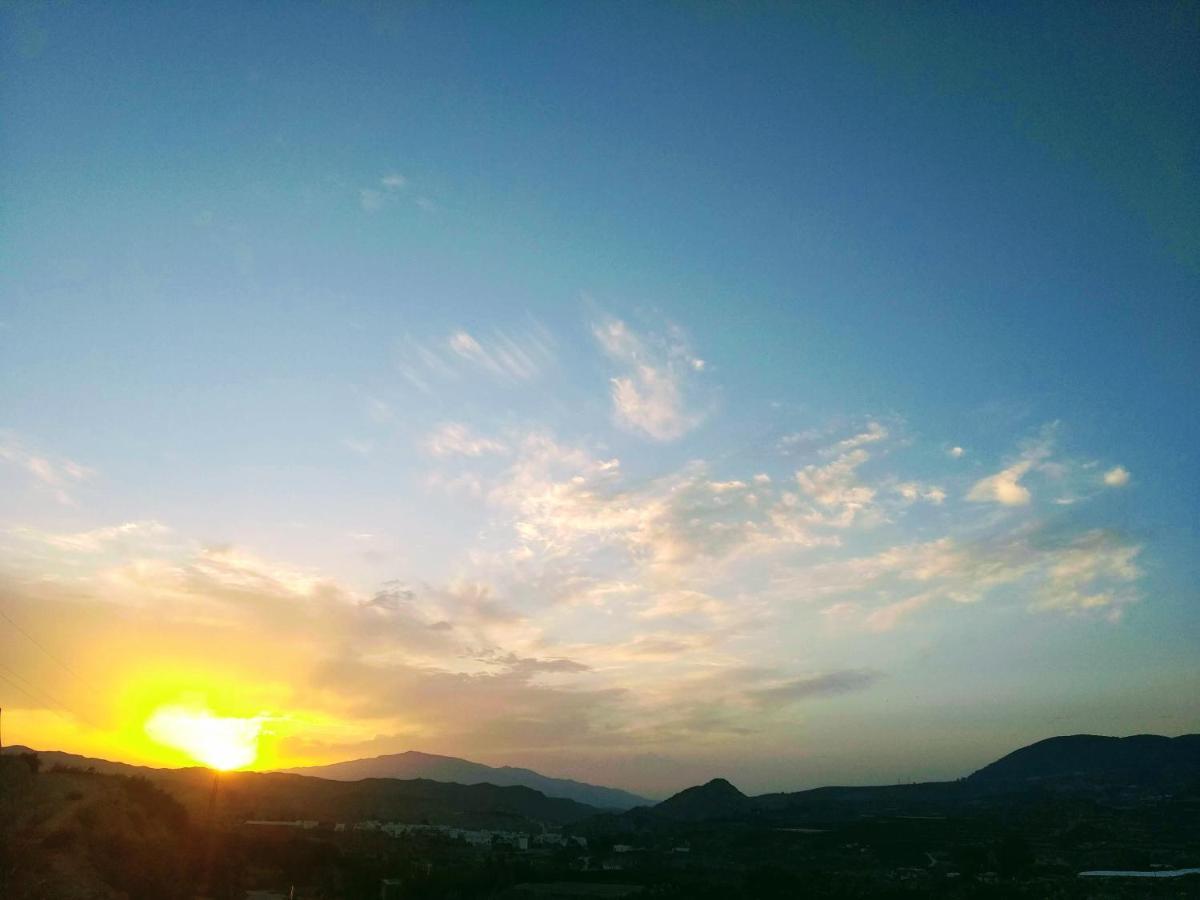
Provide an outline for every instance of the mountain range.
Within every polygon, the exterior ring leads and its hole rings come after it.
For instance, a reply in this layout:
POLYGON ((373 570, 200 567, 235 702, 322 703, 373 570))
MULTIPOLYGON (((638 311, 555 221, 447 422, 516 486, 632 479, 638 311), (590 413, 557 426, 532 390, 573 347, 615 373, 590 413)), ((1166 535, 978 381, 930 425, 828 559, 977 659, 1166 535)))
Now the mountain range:
MULTIPOLYGON (((490 767, 463 759, 410 752, 271 773, 232 772, 221 775, 230 806, 250 817, 332 818, 418 816, 449 822, 466 813, 474 818, 511 816, 560 822, 578 821, 601 812, 647 824, 749 820, 784 822, 810 818, 845 819, 867 814, 934 815, 1046 793, 1131 794, 1194 790, 1200 783, 1200 733, 1171 738, 1153 735, 1122 737, 1075 735, 1050 738, 1019 749, 957 781, 862 787, 824 787, 796 792, 747 796, 722 777, 684 790, 655 805, 623 790, 544 776, 529 769, 490 767)), ((154 769, 52 751, 37 751, 44 767, 90 768, 101 774, 140 775, 167 788, 191 806, 205 797, 212 777, 206 768, 154 769)), ((3 753, 31 752, 25 747, 5 747, 3 753)))
MULTIPOLYGON (((652 803, 649 799, 618 789, 546 776, 529 769, 510 767, 491 767, 463 759, 410 751, 403 753, 346 761, 328 765, 278 770, 282 774, 297 775, 342 782, 376 779, 422 780, 471 786, 484 784, 499 787, 527 787, 550 798, 567 799, 601 810, 624 810, 652 803)), ((155 780, 166 772, 187 770, 168 770, 134 765, 62 752, 38 750, 38 754, 46 768, 58 766, 94 770, 100 774, 139 775, 155 780)), ((3 747, 3 753, 34 752, 23 746, 3 747)))
POLYGON ((1097 797, 1131 797, 1200 790, 1200 733, 1171 738, 1155 735, 1120 737, 1077 735, 1050 738, 1018 749, 958 781, 859 787, 823 787, 804 791, 747 796, 721 777, 680 792, 654 806, 636 808, 625 815, 643 824, 742 821, 788 823, 800 820, 845 820, 868 815, 939 816, 974 808, 1005 806, 1056 794, 1097 797))
POLYGON ((282 772, 341 781, 356 781, 369 778, 413 779, 418 778, 469 785, 482 784, 529 787, 551 797, 565 798, 602 809, 623 810, 650 803, 647 799, 619 789, 546 776, 529 769, 510 767, 493 767, 459 758, 409 751, 401 753, 347 761, 326 765, 286 769, 282 772))

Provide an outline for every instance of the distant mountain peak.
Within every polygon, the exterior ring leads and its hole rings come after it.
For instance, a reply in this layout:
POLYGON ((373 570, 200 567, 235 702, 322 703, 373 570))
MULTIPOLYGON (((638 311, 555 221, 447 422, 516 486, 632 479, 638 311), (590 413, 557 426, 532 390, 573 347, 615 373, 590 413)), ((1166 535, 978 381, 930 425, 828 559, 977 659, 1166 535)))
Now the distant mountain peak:
POLYGON ((654 807, 655 812, 669 818, 692 821, 717 819, 743 812, 752 804, 748 797, 725 778, 714 778, 705 784, 685 789, 654 807))
POLYGON ((683 794, 692 793, 697 796, 702 796, 714 799, 723 798, 732 798, 745 799, 746 795, 725 778, 714 778, 702 785, 687 789, 676 796, 683 794))

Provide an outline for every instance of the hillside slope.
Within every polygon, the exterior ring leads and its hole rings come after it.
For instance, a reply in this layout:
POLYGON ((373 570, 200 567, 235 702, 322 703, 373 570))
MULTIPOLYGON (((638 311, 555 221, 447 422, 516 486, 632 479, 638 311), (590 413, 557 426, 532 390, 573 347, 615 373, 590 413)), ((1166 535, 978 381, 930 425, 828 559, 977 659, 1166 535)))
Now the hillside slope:
POLYGON ((145 780, 121 776, 68 772, 33 772, 23 758, 8 754, 0 758, 0 897, 25 900, 182 900, 193 896, 195 870, 200 866, 202 848, 181 805, 145 780))

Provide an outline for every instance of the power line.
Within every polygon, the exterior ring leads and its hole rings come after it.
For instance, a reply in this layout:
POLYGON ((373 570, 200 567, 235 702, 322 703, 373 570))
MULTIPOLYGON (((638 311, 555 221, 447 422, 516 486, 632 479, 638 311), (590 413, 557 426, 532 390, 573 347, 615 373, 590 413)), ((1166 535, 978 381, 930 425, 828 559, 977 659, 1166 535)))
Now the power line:
POLYGON ((53 653, 43 644, 10 617, 4 610, 0 607, 0 617, 6 621, 15 629, 37 647, 49 658, 81 684, 87 686, 82 677, 53 653))
MULTIPOLYGON (((14 678, 25 686, 24 693, 39 702, 48 703, 78 718, 74 711, 48 691, 38 687, 29 679, 24 677, 7 665, 0 663, 0 668, 8 672, 6 679, 12 684, 14 678), (35 694, 40 694, 40 698, 34 697, 35 694)), ((0 672, 1 677, 4 672, 0 672)))
MULTIPOLYGON (((42 707, 46 701, 37 698, 15 681, 0 672, 0 679, 6 682, 34 703, 42 707)), ((75 724, 69 719, 56 709, 52 708, 47 710, 69 724, 75 724)), ((64 712, 71 713, 64 706, 64 712)))

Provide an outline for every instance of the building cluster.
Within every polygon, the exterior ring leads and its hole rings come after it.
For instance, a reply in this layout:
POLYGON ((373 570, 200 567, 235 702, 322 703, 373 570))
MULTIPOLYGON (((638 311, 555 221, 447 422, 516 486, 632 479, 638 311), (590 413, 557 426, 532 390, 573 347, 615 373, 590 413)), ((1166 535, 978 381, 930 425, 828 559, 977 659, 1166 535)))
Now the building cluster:
POLYGON ((503 847, 523 851, 535 847, 546 848, 575 846, 586 849, 588 840, 581 836, 570 836, 555 832, 545 832, 533 835, 523 832, 494 829, 469 829, 445 825, 417 824, 368 820, 355 823, 349 826, 345 823, 325 823, 312 820, 279 821, 275 820, 248 820, 243 825, 258 828, 276 830, 287 829, 343 832, 347 830, 382 833, 394 837, 410 835, 435 835, 480 847, 503 847))

